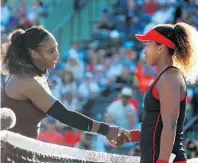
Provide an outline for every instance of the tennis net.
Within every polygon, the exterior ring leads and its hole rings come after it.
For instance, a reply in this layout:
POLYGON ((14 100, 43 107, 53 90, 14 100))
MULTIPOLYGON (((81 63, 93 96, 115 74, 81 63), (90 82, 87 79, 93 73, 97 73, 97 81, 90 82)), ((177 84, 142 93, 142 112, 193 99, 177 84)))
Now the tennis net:
MULTIPOLYGON (((139 157, 136 157, 120 155, 110 154, 102 152, 98 152, 90 151, 62 146, 52 144, 43 142, 23 136, 19 134, 14 133, 7 131, 2 131, 0 132, 1 148, 1 163, 44 163, 99 163, 139 163, 140 160, 139 157)), ((189 160, 188 163, 198 163, 198 159, 193 159, 195 160, 189 160)))

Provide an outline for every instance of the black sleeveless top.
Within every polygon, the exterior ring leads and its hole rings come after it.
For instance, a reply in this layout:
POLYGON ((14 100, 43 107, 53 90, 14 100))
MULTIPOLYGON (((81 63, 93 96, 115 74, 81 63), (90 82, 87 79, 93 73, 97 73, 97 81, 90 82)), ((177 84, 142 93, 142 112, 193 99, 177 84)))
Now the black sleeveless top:
MULTIPOLYGON (((159 156, 160 148, 160 139, 163 126, 160 111, 160 101, 156 98, 155 98, 153 94, 153 90, 157 82, 163 73, 167 71, 167 70, 171 68, 178 68, 171 66, 165 69, 155 80, 151 85, 148 90, 145 96, 144 103, 144 111, 142 127, 141 132, 140 146, 141 150, 141 163, 155 163, 157 160, 159 156)), ((177 156, 176 157, 173 161, 182 161, 186 160, 186 157, 182 142, 183 140, 183 126, 185 117, 186 101, 186 95, 180 102, 180 112, 179 117, 177 123, 177 127, 175 140, 172 153, 173 153, 177 156)))
POLYGON ((8 97, 5 91, 5 87, 9 79, 8 79, 5 85, 1 87, 1 107, 5 107, 9 108, 13 110, 16 116, 16 122, 15 126, 11 129, 9 130, 20 134, 21 134, 25 136, 33 138, 37 138, 37 131, 39 122, 45 117, 45 113, 43 112, 38 108, 29 100, 16 100, 12 98, 8 97))

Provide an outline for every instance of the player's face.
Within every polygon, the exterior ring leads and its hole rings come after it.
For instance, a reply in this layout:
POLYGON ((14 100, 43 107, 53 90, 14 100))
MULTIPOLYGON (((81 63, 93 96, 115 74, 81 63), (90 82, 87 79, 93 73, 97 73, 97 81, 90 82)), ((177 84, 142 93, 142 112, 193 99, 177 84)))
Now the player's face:
POLYGON ((159 53, 159 44, 158 46, 155 42, 149 41, 151 42, 146 42, 145 45, 144 52, 146 60, 146 63, 151 66, 155 66, 157 65, 157 61, 158 61, 160 56, 159 53))
POLYGON ((55 68, 56 65, 59 58, 59 53, 57 48, 58 44, 57 43, 53 36, 48 36, 48 39, 45 40, 41 43, 39 48, 37 52, 36 53, 36 57, 34 57, 34 58, 36 65, 37 65, 41 68, 47 69, 54 68, 55 68))

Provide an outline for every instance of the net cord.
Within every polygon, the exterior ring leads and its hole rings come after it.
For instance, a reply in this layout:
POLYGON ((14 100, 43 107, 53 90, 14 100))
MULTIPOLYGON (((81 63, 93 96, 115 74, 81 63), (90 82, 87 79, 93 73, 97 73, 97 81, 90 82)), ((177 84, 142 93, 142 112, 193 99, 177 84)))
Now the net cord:
MULTIPOLYGON (((115 163, 119 162, 126 163, 130 163, 134 162, 135 163, 139 163, 140 161, 140 157, 121 155, 111 154, 103 152, 98 152, 85 150, 63 146, 52 144, 46 142, 42 142, 38 140, 26 137, 22 135, 8 131, 5 130, 0 132, 0 137, 1 141, 6 142, 12 145, 21 149, 49 156, 53 156, 62 158, 77 159, 84 161, 102 162, 115 163)), ((192 159, 187 161, 187 163, 198 163, 198 158, 194 159, 192 159)))

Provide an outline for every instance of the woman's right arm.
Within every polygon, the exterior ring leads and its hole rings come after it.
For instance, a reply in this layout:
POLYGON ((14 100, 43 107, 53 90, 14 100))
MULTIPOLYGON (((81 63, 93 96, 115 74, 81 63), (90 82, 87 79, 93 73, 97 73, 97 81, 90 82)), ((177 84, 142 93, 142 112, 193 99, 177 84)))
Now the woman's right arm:
MULTIPOLYGON (((57 119, 63 123, 75 128, 82 130, 89 131, 97 132, 99 129, 100 123, 89 118, 79 113, 69 110, 58 100, 37 82, 36 80, 32 79, 24 79, 24 87, 23 92, 28 99, 31 100, 34 105, 38 108, 45 113, 50 115, 57 119)), ((110 126, 106 125, 104 126, 107 128, 110 126)))
POLYGON ((52 95, 45 90, 36 80, 32 79, 27 79, 25 80, 24 81, 24 86, 23 93, 27 98, 31 100, 33 104, 45 113, 50 115, 58 120, 63 123, 70 126, 80 130, 96 132, 105 136, 109 139, 116 139, 119 131, 119 127, 112 127, 105 123, 99 122, 92 119, 80 113, 73 111, 69 110, 58 100, 52 95))

